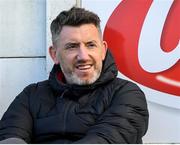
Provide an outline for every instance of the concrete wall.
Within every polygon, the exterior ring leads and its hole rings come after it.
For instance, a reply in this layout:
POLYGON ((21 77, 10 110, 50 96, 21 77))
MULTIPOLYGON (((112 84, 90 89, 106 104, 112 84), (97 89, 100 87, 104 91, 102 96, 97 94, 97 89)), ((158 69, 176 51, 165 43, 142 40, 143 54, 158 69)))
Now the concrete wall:
POLYGON ((16 95, 20 93, 24 87, 30 83, 35 82, 42 80, 46 78, 46 2, 41 0, 1 0, 0 3, 0 104, 0 118, 16 95))

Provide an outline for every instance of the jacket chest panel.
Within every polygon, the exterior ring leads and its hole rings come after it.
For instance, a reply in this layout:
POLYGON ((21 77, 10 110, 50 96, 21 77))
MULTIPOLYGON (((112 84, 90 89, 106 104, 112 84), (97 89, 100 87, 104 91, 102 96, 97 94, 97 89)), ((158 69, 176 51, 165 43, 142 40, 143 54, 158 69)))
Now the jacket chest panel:
POLYGON ((60 99, 52 110, 48 113, 49 115, 35 119, 34 124, 34 132, 36 137, 41 136, 47 136, 53 134, 59 135, 63 134, 72 134, 70 135, 77 134, 81 135, 85 133, 92 124, 94 124, 94 120, 91 114, 85 116, 86 119, 81 119, 76 112, 76 109, 79 108, 79 104, 75 102, 71 101, 63 100, 65 99, 60 99))
POLYGON ((36 137, 37 138, 41 137, 45 138, 48 137, 53 134, 57 137, 57 136, 66 135, 68 136, 73 135, 77 135, 78 133, 78 137, 83 136, 90 127, 95 123, 97 119, 105 110, 109 102, 107 92, 103 90, 104 91, 99 91, 91 92, 89 96, 83 102, 78 102, 66 99, 67 98, 57 98, 56 102, 53 106, 52 103, 49 107, 47 106, 41 105, 41 109, 39 118, 36 118, 34 122, 34 133, 36 137), (43 108, 50 108, 48 109, 42 109, 43 108))

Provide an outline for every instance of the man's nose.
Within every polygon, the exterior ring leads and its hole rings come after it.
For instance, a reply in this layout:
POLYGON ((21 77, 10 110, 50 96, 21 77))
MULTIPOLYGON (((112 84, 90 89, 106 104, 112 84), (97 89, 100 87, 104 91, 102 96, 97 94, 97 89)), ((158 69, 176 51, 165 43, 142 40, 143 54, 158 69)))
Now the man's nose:
POLYGON ((81 46, 79 49, 78 54, 78 59, 81 60, 85 60, 89 59, 89 56, 87 48, 85 46, 81 46))

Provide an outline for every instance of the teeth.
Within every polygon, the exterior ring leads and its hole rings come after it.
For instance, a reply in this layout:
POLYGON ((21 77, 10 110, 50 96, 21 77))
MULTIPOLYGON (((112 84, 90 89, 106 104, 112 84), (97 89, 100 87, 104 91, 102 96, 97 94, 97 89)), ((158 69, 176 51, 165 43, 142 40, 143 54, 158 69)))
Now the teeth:
POLYGON ((91 65, 81 65, 77 66, 78 69, 82 70, 91 68, 91 65))

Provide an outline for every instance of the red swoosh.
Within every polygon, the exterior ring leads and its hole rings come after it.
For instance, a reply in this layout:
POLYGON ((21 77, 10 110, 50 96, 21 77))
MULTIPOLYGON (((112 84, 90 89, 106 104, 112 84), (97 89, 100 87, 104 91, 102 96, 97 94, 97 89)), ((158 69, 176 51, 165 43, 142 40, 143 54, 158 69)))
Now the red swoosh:
MULTIPOLYGON (((175 95, 180 96, 180 87, 176 85, 171 84, 158 79, 156 77, 160 76, 176 82, 180 82, 180 60, 172 67, 167 70, 160 73, 149 73, 143 70, 140 65, 138 61, 138 43, 142 26, 147 13, 153 1, 151 0, 142 1, 136 0, 123 0, 116 8, 110 17, 106 25, 104 33, 104 38, 108 43, 117 64, 117 66, 120 72, 131 79, 143 85, 153 89, 175 95)), ((164 51, 170 51, 177 46, 177 41, 178 43, 180 37, 179 28, 180 24, 179 23, 179 18, 177 14, 179 14, 180 8, 179 9, 180 1, 176 0, 173 4, 167 18, 165 25, 163 29, 161 44, 164 51)), ((153 60, 153 55, 152 58, 153 60)))

